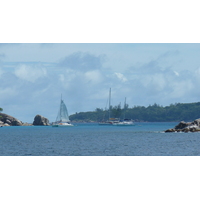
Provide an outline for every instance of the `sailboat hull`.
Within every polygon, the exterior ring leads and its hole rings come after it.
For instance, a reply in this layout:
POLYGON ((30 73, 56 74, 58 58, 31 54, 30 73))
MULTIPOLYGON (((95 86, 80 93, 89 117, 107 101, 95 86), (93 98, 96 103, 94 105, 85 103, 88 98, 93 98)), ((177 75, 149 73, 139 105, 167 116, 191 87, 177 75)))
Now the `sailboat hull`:
POLYGON ((53 124, 52 127, 68 127, 75 126, 73 124, 69 123, 59 123, 57 124, 53 124))
POLYGON ((112 123, 108 122, 100 122, 99 125, 114 125, 112 123))
POLYGON ((126 123, 120 122, 112 125, 119 126, 134 126, 136 124, 132 123, 126 123))
POLYGON ((72 125, 52 125, 52 127, 71 127, 75 125, 70 124, 72 125))

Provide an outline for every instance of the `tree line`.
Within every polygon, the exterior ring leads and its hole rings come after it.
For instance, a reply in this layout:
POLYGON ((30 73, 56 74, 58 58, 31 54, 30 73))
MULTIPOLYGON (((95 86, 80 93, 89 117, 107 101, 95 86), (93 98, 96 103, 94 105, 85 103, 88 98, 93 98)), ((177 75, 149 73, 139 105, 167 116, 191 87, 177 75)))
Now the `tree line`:
MULTIPOLYGON (((121 104, 114 106, 110 106, 110 117, 113 118, 118 118, 122 119, 126 118, 131 119, 135 121, 161 122, 180 121, 193 121, 196 119, 200 118, 200 102, 196 102, 198 103, 179 103, 171 104, 168 106, 164 107, 155 103, 155 104, 147 106, 148 107, 142 106, 135 106, 131 108, 130 109, 128 104, 126 104, 122 109, 121 104)), ((69 116, 70 120, 75 121, 93 121, 98 122, 106 120, 108 120, 109 116, 109 114, 108 109, 96 108, 95 111, 83 112, 76 113, 72 115, 69 116)), ((0 108, 0 112, 4 111, 2 110, 4 109, 0 108)))
MULTIPOLYGON (((198 118, 200 118, 200 102, 196 102, 198 103, 179 103, 171 104, 168 106, 164 107, 155 103, 155 104, 147 106, 148 107, 142 106, 135 106, 131 108, 130 109, 127 103, 123 109, 120 104, 115 106, 111 106, 110 109, 110 116, 113 118, 118 118, 122 119, 126 118, 131 119, 135 121, 161 122, 180 121, 192 121, 198 118)), ((108 119, 108 109, 95 108, 97 109, 95 111, 85 112, 76 113, 70 116, 70 120, 75 121, 94 121, 98 122, 103 121, 108 119)))

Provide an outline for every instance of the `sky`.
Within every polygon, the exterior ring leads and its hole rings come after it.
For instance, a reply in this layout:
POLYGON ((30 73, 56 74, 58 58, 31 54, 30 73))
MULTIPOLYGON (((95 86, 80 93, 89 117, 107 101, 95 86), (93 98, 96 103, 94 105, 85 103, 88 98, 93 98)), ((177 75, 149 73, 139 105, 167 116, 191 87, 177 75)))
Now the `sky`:
POLYGON ((119 104, 123 105, 125 97, 129 107, 140 106, 147 106, 156 103, 160 105, 165 106, 176 103, 191 103, 200 101, 200 90, 198 90, 200 71, 200 43, 13 43, 0 43, 0 105, 3 109, 3 112, 15 117, 24 122, 33 122, 35 115, 39 114, 49 119, 50 122, 55 121, 59 107, 61 95, 68 109, 69 115, 79 112, 93 111, 97 108, 106 108, 110 87, 112 92, 111 104, 114 106, 119 104))

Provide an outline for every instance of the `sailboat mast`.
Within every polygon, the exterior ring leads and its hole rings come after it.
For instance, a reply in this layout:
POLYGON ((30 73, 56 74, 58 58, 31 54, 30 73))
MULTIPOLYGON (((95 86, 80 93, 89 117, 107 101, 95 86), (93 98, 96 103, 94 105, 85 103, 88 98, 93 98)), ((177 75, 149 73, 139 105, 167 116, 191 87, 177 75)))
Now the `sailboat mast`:
POLYGON ((62 110, 61 112, 62 106, 62 95, 61 93, 61 97, 60 110, 60 121, 62 121, 62 110))
POLYGON ((110 118, 110 112, 111 100, 111 89, 110 87, 109 96, 109 120, 110 118))
POLYGON ((125 116, 126 106, 126 98, 125 96, 124 108, 124 118, 125 120, 125 116))

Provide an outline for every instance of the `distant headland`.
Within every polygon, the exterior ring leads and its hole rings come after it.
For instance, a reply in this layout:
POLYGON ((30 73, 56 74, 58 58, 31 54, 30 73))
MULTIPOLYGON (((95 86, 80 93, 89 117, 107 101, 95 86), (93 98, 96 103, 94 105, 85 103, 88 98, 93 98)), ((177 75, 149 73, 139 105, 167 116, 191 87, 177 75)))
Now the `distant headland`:
MULTIPOLYGON (((192 122, 200 118, 200 101, 195 103, 179 103, 171 104, 165 107, 157 104, 150 105, 146 107, 144 106, 135 106, 131 108, 126 103, 126 109, 121 108, 121 104, 114 106, 110 106, 110 113, 112 118, 125 119, 123 118, 131 119, 135 122, 181 122, 183 121, 192 122)), ((69 118, 72 123, 94 123, 103 121, 108 120, 109 116, 108 115, 108 109, 96 108, 95 111, 81 112, 70 115, 69 118)), ((24 123, 16 118, 6 114, 2 113, 3 109, 0 107, 0 126, 25 126, 32 125, 36 126, 39 125, 46 126, 50 125, 49 120, 46 118, 38 114, 35 117, 32 124, 24 123)))

